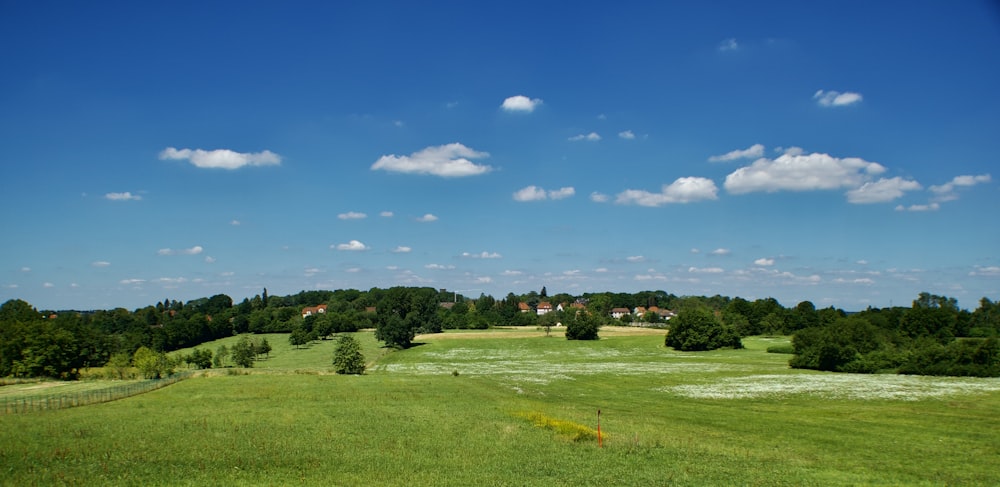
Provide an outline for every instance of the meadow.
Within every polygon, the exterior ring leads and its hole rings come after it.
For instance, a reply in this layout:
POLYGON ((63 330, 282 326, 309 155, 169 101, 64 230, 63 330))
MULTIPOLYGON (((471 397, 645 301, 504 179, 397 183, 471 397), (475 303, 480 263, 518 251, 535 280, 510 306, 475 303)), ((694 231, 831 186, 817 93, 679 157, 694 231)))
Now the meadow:
MULTIPOLYGON (((1000 485, 1000 380, 821 373, 787 368, 788 355, 766 353, 766 347, 787 343, 787 338, 748 337, 745 349, 681 354, 663 346, 663 331, 604 328, 599 341, 579 342, 531 329, 455 332, 417 337, 415 347, 400 352, 381 348, 369 331, 356 333, 370 366, 364 377, 332 374, 333 341, 320 341, 300 350, 289 346, 286 335, 268 335, 274 351, 252 369, 212 370, 161 389, 118 401, 67 409, 0 416, 0 481, 5 485, 879 485, 1000 485), (597 411, 601 410, 601 447, 596 439, 597 411)), ((4 394, 31 394, 7 387, 35 388, 38 384, 0 386, 4 394)))

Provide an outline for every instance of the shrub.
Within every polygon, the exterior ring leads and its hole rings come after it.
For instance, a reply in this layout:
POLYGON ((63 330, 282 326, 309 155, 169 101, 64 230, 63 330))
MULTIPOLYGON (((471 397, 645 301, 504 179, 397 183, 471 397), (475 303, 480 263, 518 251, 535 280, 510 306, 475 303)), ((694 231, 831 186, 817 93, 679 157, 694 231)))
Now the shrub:
POLYGON ((794 346, 790 344, 784 345, 777 345, 771 346, 766 349, 767 353, 784 354, 795 354, 795 350, 794 346))

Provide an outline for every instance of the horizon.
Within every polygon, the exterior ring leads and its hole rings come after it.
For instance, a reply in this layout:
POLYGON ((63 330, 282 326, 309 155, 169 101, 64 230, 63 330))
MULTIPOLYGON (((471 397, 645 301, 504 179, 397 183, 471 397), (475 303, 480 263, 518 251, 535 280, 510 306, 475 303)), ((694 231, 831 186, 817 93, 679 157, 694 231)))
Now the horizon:
POLYGON ((0 5, 0 59, 8 75, 0 79, 1 206, 8 228, 0 251, 0 302, 19 298, 42 310, 136 309, 167 298, 185 301, 226 293, 237 302, 266 287, 276 295, 322 290, 423 286, 498 297, 548 288, 551 295, 660 290, 679 296, 775 297, 786 308, 804 300, 849 311, 909 304, 922 292, 957 298, 961 309, 976 309, 981 298, 1000 299, 1000 227, 989 218, 1000 206, 997 165, 1000 143, 1000 8, 986 0, 948 4, 887 5, 848 1, 833 9, 790 2, 664 5, 659 2, 565 6, 528 3, 416 5, 392 2, 288 8, 264 2, 212 5, 82 5, 35 2, 0 5))

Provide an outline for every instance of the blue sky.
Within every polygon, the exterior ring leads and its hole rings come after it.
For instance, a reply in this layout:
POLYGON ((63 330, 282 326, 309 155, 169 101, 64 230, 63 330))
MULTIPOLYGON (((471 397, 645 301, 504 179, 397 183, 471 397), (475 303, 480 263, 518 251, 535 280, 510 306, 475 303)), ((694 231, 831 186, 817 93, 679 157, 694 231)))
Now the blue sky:
POLYGON ((0 206, 5 224, 0 252, 0 301, 20 297, 40 308, 136 308, 167 298, 185 300, 224 292, 238 301, 267 287, 272 296, 305 290, 419 285, 500 296, 545 288, 551 293, 662 290, 680 295, 773 296, 789 307, 802 300, 849 309, 908 304, 921 290, 955 297, 972 309, 980 297, 1000 298, 1000 173, 1000 10, 991 2, 764 2, 698 2, 693 5, 647 2, 513 3, 437 2, 432 7, 408 2, 301 2, 292 9, 277 2, 0 2, 0 6, 0 206))

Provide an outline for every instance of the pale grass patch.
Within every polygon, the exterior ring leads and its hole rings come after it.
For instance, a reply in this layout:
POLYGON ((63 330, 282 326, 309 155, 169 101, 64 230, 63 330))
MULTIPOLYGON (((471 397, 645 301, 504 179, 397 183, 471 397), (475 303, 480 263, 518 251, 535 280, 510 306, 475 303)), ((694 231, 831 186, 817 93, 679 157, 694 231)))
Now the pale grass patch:
POLYGON ((1000 391, 1000 379, 961 378, 893 375, 874 375, 830 373, 818 374, 758 375, 725 378, 711 384, 696 384, 664 387, 655 390, 697 399, 740 399, 787 396, 792 395, 807 395, 830 399, 914 401, 926 399, 1000 391))

